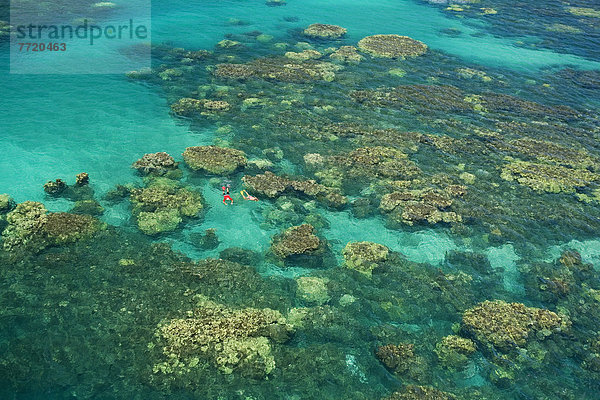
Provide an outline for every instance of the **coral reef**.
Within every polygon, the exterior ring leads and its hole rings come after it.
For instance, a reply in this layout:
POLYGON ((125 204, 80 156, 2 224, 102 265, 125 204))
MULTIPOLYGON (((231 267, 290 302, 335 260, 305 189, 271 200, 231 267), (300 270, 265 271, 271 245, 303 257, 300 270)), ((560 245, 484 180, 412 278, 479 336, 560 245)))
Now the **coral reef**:
POLYGON ((173 181, 157 179, 144 188, 135 188, 130 190, 130 199, 132 206, 132 214, 136 217, 139 229, 149 235, 153 235, 163 232, 171 231, 175 230, 184 218, 190 218, 197 217, 200 212, 204 207, 203 199, 201 194, 179 185, 173 181))
POLYGON ((330 281, 326 278, 314 277, 301 277, 296 279, 296 284, 297 282, 299 296, 305 301, 310 304, 321 305, 329 301, 331 298, 328 292, 327 283, 330 281))
POLYGON ((285 82, 303 82, 319 80, 332 81, 335 79, 335 74, 341 67, 333 64, 311 60, 304 62, 292 62, 289 58, 283 58, 265 58, 255 60, 246 64, 218 64, 214 72, 217 77, 231 79, 246 79, 253 78, 285 82))
POLYGON ((573 26, 568 25, 564 24, 556 23, 550 25, 546 28, 548 31, 562 33, 577 34, 582 33, 584 32, 580 29, 573 26))
POLYGON ((583 262, 581 254, 576 251, 570 250, 565 250, 561 255, 558 260, 559 264, 563 266, 572 272, 576 273, 585 272, 587 273, 593 271, 593 264, 583 262))
POLYGON ((357 64, 361 62, 364 58, 361 54, 359 54, 355 46, 342 46, 333 52, 329 57, 333 60, 351 64, 357 64))
POLYGON ((358 42, 359 49, 375 57, 386 58, 397 58, 414 57, 422 55, 426 53, 428 48, 424 43, 410 38, 406 36, 395 35, 376 35, 365 37, 358 42))
POLYGON ((374 147, 365 147, 359 148, 347 154, 334 156, 329 159, 329 163, 345 169, 350 178, 354 177, 405 178, 412 178, 419 174, 421 171, 415 163, 408 159, 408 155, 397 149, 390 147, 376 146, 374 147))
POLYGON ((288 58, 292 60, 300 61, 315 60, 321 58, 323 55, 319 52, 315 50, 305 50, 301 52, 286 52, 284 57, 288 58))
POLYGON ((444 222, 449 223, 462 221, 461 216, 453 211, 448 211, 448 209, 453 203, 455 199, 463 196, 466 192, 466 187, 458 185, 450 185, 442 190, 438 189, 408 190, 395 192, 384 195, 381 199, 379 208, 382 212, 388 213, 393 220, 411 225, 420 222, 425 221, 431 224, 435 224, 439 222, 444 222))
POLYGON ((34 253, 52 245, 61 245, 88 238, 104 226, 100 221, 90 215, 66 213, 49 213, 42 203, 28 201, 17 205, 15 209, 8 213, 6 217, 8 224, 2 235, 4 249, 9 251, 16 250, 30 251, 34 253))
POLYGON ((382 400, 455 400, 458 398, 454 395, 431 387, 408 385, 401 390, 392 394, 392 395, 385 398, 382 400))
POLYGON ((54 181, 49 181, 45 184, 44 185, 44 191, 48 194, 56 196, 59 195, 64 192, 67 188, 67 184, 63 181, 61 179, 57 179, 54 181))
POLYGON ((355 101, 372 106, 387 107, 391 107, 410 110, 415 108, 422 111, 429 113, 433 111, 456 112, 465 112, 473 110, 473 106, 464 100, 464 93, 456 87, 447 85, 404 85, 393 88, 358 90, 350 93, 351 96, 355 101))
POLYGON ((0 194, 0 214, 6 213, 8 212, 14 208, 15 204, 14 200, 7 194, 0 194))
POLYGON ((308 26, 303 32, 304 35, 314 38, 327 39, 337 39, 342 37, 347 33, 347 29, 336 25, 332 25, 315 23, 308 26))
POLYGON ((578 292, 578 286, 581 284, 580 279, 589 273, 591 267, 582 262, 580 256, 577 252, 569 251, 565 251, 556 263, 534 263, 525 271, 524 278, 527 291, 534 298, 538 298, 547 303, 556 303, 578 292))
POLYGON ((103 214, 105 210, 99 202, 93 199, 85 200, 77 201, 73 207, 69 212, 76 214, 86 214, 94 216, 98 216, 103 214))
POLYGON ((43 227, 47 220, 47 210, 43 204, 38 202, 27 201, 16 205, 14 210, 8 213, 6 217, 8 225, 2 234, 3 246, 5 250, 11 250, 19 248, 31 248, 32 251, 39 251, 47 245, 43 242, 42 231, 43 227))
POLYGON ((268 171, 261 175, 251 176, 245 176, 242 178, 243 182, 249 189, 253 191, 271 198, 279 196, 290 187, 291 183, 289 179, 279 176, 269 171, 268 171))
POLYGON ((558 165, 530 162, 518 160, 514 160, 502 168, 501 176, 503 180, 512 181, 516 181, 520 184, 539 192, 560 193, 560 192, 573 193, 578 189, 588 186, 594 182, 600 182, 600 175, 592 172, 586 169, 574 169, 558 165))
POLYGON ((442 364, 452 369, 460 369, 465 367, 468 361, 468 356, 472 355, 476 350, 476 345, 472 340, 458 336, 451 335, 443 338, 440 342, 436 344, 435 352, 442 364))
POLYGON ((406 76, 406 71, 400 68, 393 68, 388 71, 388 73, 391 75, 396 77, 401 78, 406 76))
POLYGON ((130 193, 130 199, 134 209, 134 214, 137 211, 154 211, 162 209, 174 209, 181 213, 184 217, 194 217, 203 209, 203 203, 201 194, 185 187, 180 187, 179 185, 168 182, 160 181, 153 181, 145 188, 140 188, 132 189, 130 193))
POLYGON ((292 329, 283 316, 277 311, 269 309, 232 309, 199 296, 198 308, 189 313, 189 318, 174 319, 160 325, 156 332, 164 342, 163 352, 169 361, 156 364, 154 368, 155 373, 180 373, 188 371, 199 363, 199 358, 208 359, 224 374, 238 373, 255 378, 264 378, 272 372, 275 367, 275 361, 272 354, 272 343, 282 343, 287 340, 292 329))
POLYGON ((600 18, 600 10, 592 9, 594 8, 580 7, 568 7, 567 10, 570 13, 576 16, 579 16, 595 18, 600 18))
POLYGON ((136 217, 138 228, 144 233, 148 235, 156 235, 165 232, 175 231, 183 220, 180 213, 175 209, 160 209, 150 212, 138 212, 136 217))
POLYGON ((457 72, 460 77, 467 78, 469 79, 476 78, 484 82, 488 82, 492 81, 492 78, 487 75, 484 71, 478 70, 471 68, 460 68, 456 70, 458 71, 457 72))
POLYGON ((517 346, 524 346, 529 340, 545 338, 557 332, 563 332, 569 328, 570 322, 566 316, 543 309, 528 307, 520 303, 509 303, 499 300, 485 301, 464 312, 462 322, 462 329, 480 343, 493 346, 503 351, 507 351, 517 346))
POLYGON ((231 108, 230 104, 224 101, 203 99, 182 98, 175 103, 171 105, 171 110, 177 115, 191 117, 198 115, 209 115, 214 113, 227 111, 231 108))
POLYGON ((121 185, 119 184, 105 194, 104 199, 109 202, 114 203, 119 202, 125 199, 129 196, 133 186, 129 185, 121 185))
MULTIPOLYGON (((597 391, 600 362, 598 331, 600 286, 596 270, 584 260, 593 259, 592 239, 598 230, 600 191, 597 150, 598 119, 593 106, 569 96, 569 107, 560 107, 557 93, 581 94, 589 104, 596 75, 577 71, 572 78, 521 71, 506 75, 435 52, 401 62, 373 58, 351 46, 328 48, 322 41, 274 43, 291 38, 296 41, 301 31, 280 21, 289 34, 263 44, 260 32, 234 28, 213 56, 165 46, 152 54, 159 66, 136 77, 159 86, 173 106, 173 115, 189 116, 190 131, 210 127, 214 145, 186 151, 189 169, 228 177, 235 189, 244 170, 246 187, 263 201, 229 209, 247 229, 277 232, 268 252, 263 239, 229 238, 231 231, 203 230, 215 225, 213 212, 204 226, 162 237, 148 237, 126 226, 94 231, 92 241, 69 243, 91 235, 102 207, 89 195, 70 186, 60 196, 77 201, 68 214, 21 208, 20 223, 8 217, 14 206, 0 195, 0 221, 5 246, 34 248, 66 243, 29 256, 31 261, 11 262, 12 252, 0 251, 1 309, 5 311, 6 354, 0 366, 9 373, 9 390, 25 394, 30 380, 45 388, 49 382, 65 388, 72 397, 111 397, 111 392, 128 386, 121 396, 134 396, 137 389, 198 398, 266 398, 281 395, 293 398, 376 398, 399 389, 391 398, 456 398, 426 385, 434 385, 466 399, 500 399, 512 393, 524 398, 586 398, 597 391), (374 242, 346 242, 360 230, 376 242, 389 232, 381 223, 392 229, 402 227, 401 246, 408 257, 374 242), (217 253, 232 243, 245 243, 254 250, 227 247, 216 259, 194 261, 172 251, 164 238, 180 251, 217 253), (569 251, 549 263, 548 242, 554 255, 570 239, 586 256, 569 251), (501 177, 546 191, 573 192, 587 204, 567 195, 539 195, 501 177), (297 341, 286 347, 274 344, 290 332, 289 323, 298 329, 297 341), (277 317, 265 317, 265 306, 288 314, 284 323, 277 317), (323 209, 323 205, 341 208, 350 203, 355 220, 349 213, 323 209), (54 334, 48 339, 21 335, 24 331, 54 334), (342 267, 329 248, 330 242, 343 257, 342 267), (383 87, 401 81, 430 84, 383 87), (484 302, 488 299, 513 299, 521 303, 484 302), (402 226, 447 222, 449 226, 402 226), (211 304, 197 294, 219 301, 211 304)), ((132 222, 149 235, 176 229, 205 209, 201 197, 192 187, 220 187, 223 177, 192 174, 184 187, 171 172, 184 173, 167 153, 154 153, 137 161, 144 185, 117 186, 107 199, 131 199, 132 222)), ((486 11, 457 2, 467 16, 486 11)), ((119 218, 123 203, 106 214, 109 220, 119 218)), ((585 31, 589 28, 574 19, 570 23, 585 31)), ((497 4, 500 16, 510 8, 497 4)), ((51 200, 54 207, 68 202, 51 200)))
POLYGON ((377 349, 376 354, 377 358, 389 369, 399 374, 407 372, 415 361, 414 344, 402 344, 396 345, 391 344, 382 346, 377 349))
POLYGON ((465 98, 465 101, 474 103, 474 107, 478 106, 484 110, 496 112, 510 112, 521 115, 553 118, 567 120, 575 120, 581 116, 577 111, 566 105, 548 106, 531 101, 525 100, 518 97, 499 93, 486 93, 476 96, 472 96, 472 99, 465 98))
POLYGON ((95 218, 89 215, 81 214, 74 214, 63 212, 59 213, 53 213, 47 214, 41 231, 46 235, 49 242, 53 245, 60 245, 73 242, 90 237, 102 227, 102 224, 95 218))
POLYGON ((189 147, 184 151, 183 156, 185 162, 188 167, 195 171, 201 171, 217 175, 228 175, 247 165, 247 158, 243 151, 231 148, 212 146, 196 146, 194 147, 189 147))
POLYGON ((89 184, 89 174, 88 174, 84 172, 76 175, 76 186, 85 186, 89 184))
POLYGON ((271 250, 279 259, 284 259, 293 255, 313 254, 319 251, 322 246, 322 242, 314 233, 314 228, 308 224, 303 224, 303 225, 292 227, 273 237, 272 241, 271 250))
POLYGON ((141 158, 132 164, 132 168, 137 170, 144 175, 152 175, 161 176, 167 174, 168 172, 176 169, 178 164, 175 161, 172 156, 164 152, 159 152, 157 153, 152 153, 146 154, 141 158))
POLYGON ((264 222, 260 225, 267 229, 275 228, 280 229, 302 224, 303 223, 308 223, 320 229, 328 226, 326 220, 321 216, 315 212, 316 202, 313 200, 307 202, 297 198, 289 196, 279 196, 272 207, 263 209, 264 222))
POLYGON ((158 73, 158 77, 159 77, 164 81, 168 81, 177 80, 177 79, 182 77, 183 73, 182 69, 178 68, 165 68, 167 69, 160 68, 163 70, 158 73))
POLYGON ((89 184, 89 176, 86 172, 75 175, 75 185, 67 185, 67 183, 60 179, 55 179, 57 180, 47 182, 44 186, 44 191, 49 195, 53 197, 61 197, 73 201, 90 200, 94 200, 94 190, 89 184))
POLYGON ((211 298, 219 298, 219 301, 230 306, 262 308, 266 307, 273 308, 283 312, 290 308, 293 297, 293 292, 290 293, 292 281, 275 278, 264 278, 257 272, 256 267, 260 262, 261 258, 258 254, 234 248, 220 253, 230 259, 204 259, 195 263, 187 262, 182 264, 178 267, 188 277, 185 282, 190 282, 200 293, 211 298))
POLYGON ((242 179, 243 183, 253 192, 261 194, 271 198, 277 197, 285 193, 295 193, 302 194, 320 201, 333 207, 342 207, 346 205, 348 200, 338 190, 320 184, 313 180, 293 180, 276 175, 268 170, 263 174, 252 176, 244 176, 242 179))
POLYGON ((225 39, 217 43, 218 48, 229 49, 233 49, 241 47, 243 45, 239 42, 233 40, 225 39))
POLYGON ((558 78, 563 79, 569 82, 572 82, 581 87, 591 89, 600 89, 600 71, 596 70, 578 70, 567 68, 557 74, 558 78))
POLYGON ((220 251, 219 256, 221 259, 244 265, 256 265, 260 263, 262 257, 260 253, 251 250, 238 247, 231 247, 220 251))
POLYGON ((536 159, 542 162, 553 163, 578 169, 594 168, 600 161, 597 157, 593 157, 588 151, 571 146, 564 146, 558 143, 528 138, 522 138, 509 141, 506 145, 498 144, 502 150, 517 152, 536 159))
POLYGON ((344 266, 358 271, 369 276, 371 275, 373 270, 379 267, 388 260, 389 250, 386 246, 375 243, 362 241, 364 242, 351 242, 346 245, 342 252, 344 259, 344 266))
POLYGON ((376 107, 388 107, 411 111, 416 111, 428 114, 433 114, 437 112, 470 113, 476 112, 485 114, 489 113, 508 114, 570 121, 578 119, 581 115, 575 110, 565 105, 548 106, 509 95, 491 92, 475 95, 468 95, 458 88, 450 85, 404 85, 399 87, 361 90, 351 92, 350 96, 357 102, 376 107))

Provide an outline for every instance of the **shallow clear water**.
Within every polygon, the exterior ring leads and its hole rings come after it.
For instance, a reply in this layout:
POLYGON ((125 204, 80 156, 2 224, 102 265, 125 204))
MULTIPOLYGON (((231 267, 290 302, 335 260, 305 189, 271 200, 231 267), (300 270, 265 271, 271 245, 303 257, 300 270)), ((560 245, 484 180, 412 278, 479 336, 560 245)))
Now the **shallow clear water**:
MULTIPOLYGON (((0 398, 160 398, 237 399, 382 398, 411 384, 434 387, 462 398, 592 398, 598 389, 600 349, 596 318, 600 318, 599 171, 600 10, 594 2, 565 5, 550 0, 534 5, 484 1, 458 5, 463 11, 448 10, 443 2, 288 0, 285 5, 269 6, 262 0, 152 2, 153 72, 139 79, 121 75, 10 75, 8 43, 0 40, 0 191, 18 202, 41 201, 51 213, 66 212, 86 196, 49 196, 43 184, 60 177, 73 187, 76 173, 88 172, 94 197, 105 210, 98 218, 107 225, 90 237, 45 245, 18 255, 6 246, 0 252, 0 398), (226 374, 219 362, 198 351, 185 359, 188 369, 172 364, 159 328, 201 306, 197 294, 234 309, 249 307, 276 309, 295 326, 287 341, 268 340, 275 367, 264 376, 247 376, 243 361, 226 374), (215 64, 246 63, 274 56, 281 72, 285 51, 319 50, 327 63, 329 48, 353 44, 373 34, 401 34, 423 42, 430 48, 424 56, 402 59, 375 58, 365 53, 360 65, 343 64, 333 80, 227 79, 214 75, 215 64), (105 196, 118 185, 142 187, 153 184, 130 167, 146 153, 167 152, 180 162, 178 183, 203 194, 203 212, 160 235, 143 235, 135 222, 139 212, 129 200, 111 201, 105 196), (265 172, 252 164, 227 176, 193 171, 182 160, 186 147, 213 145, 242 149, 250 160, 269 160, 272 172, 298 180, 312 179, 347 197, 351 203, 337 209, 322 198, 291 189, 272 198, 257 192, 260 202, 245 202, 237 192, 248 187, 241 178, 265 172), (525 343, 498 350, 464 326, 464 313, 484 300, 502 300, 550 310, 570 318, 570 329, 558 333, 532 332, 525 343), (415 195, 462 185, 467 193, 434 210, 461 217, 450 221, 409 220, 399 207, 392 213, 379 206, 390 193, 406 190, 415 195), (285 228, 311 223, 321 242, 319 254, 278 260, 274 245, 285 228), (400 152, 418 168, 417 178, 376 170, 355 160, 354 149, 379 146, 400 152), (349 269, 344 248, 357 240, 386 245, 390 255, 369 276, 349 269), (169 108, 181 98, 227 100, 232 109, 222 113, 181 117, 169 108), (473 339, 477 347, 458 368, 441 357, 435 347, 448 334, 473 339), (413 367, 393 369, 375 356, 380 345, 413 343, 413 367), (306 39, 301 30, 315 22, 340 25, 349 31, 342 39, 329 41, 306 39), (314 277, 321 283, 318 301, 301 291, 302 277, 314 277), (204 59, 186 60, 177 49, 214 51, 204 59), (220 186, 230 183, 235 206, 223 206, 220 186), (319 152, 330 164, 311 167, 303 156, 319 152), (219 257, 240 263, 205 267, 202 260, 219 257), (582 258, 574 266, 565 264, 564 250, 575 250, 582 258), (404 84, 394 101, 374 96, 404 84), (223 49, 216 44, 225 38, 243 43, 241 48, 223 49), (516 159, 533 163, 506 178, 516 159), (206 229, 215 229, 219 243, 207 243, 206 229), (263 104, 250 108, 242 100, 259 98, 263 104), (549 168, 527 181, 537 164, 549 168), (586 15, 576 15, 567 7, 581 7, 586 15), (307 315, 301 324, 296 321, 299 309, 307 315), (175 370, 156 372, 165 363, 175 370), (568 173, 585 175, 572 182, 568 173), (355 91, 367 90, 358 102, 355 91), (334 126, 352 128, 348 134, 334 126), (381 136, 379 129, 395 129, 381 136)), ((0 204, 0 227, 6 244, 15 224, 0 204)), ((137 13, 131 4, 96 17, 106 21, 137 13)), ((100 46, 89 49, 97 56, 107 49, 100 46)))

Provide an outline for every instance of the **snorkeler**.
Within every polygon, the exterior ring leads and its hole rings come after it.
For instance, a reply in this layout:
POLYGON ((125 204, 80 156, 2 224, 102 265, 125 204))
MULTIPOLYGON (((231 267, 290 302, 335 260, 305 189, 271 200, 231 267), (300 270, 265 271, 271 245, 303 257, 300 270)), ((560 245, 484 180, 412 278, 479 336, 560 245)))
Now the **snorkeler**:
POLYGON ((223 192, 223 204, 227 205, 226 201, 229 200, 231 205, 233 204, 233 200, 230 195, 229 190, 229 184, 227 187, 223 186, 222 188, 223 192))
POLYGON ((259 199, 249 194, 248 193, 246 190, 241 190, 240 193, 244 199, 244 200, 257 201, 259 199))

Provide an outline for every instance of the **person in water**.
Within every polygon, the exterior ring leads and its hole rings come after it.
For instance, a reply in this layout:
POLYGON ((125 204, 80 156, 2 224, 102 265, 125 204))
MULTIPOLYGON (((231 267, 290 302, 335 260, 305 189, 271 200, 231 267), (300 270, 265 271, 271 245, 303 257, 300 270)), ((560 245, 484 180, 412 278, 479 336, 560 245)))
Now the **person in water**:
POLYGON ((233 200, 230 195, 229 190, 229 186, 225 187, 225 186, 222 187, 223 193, 223 204, 227 205, 226 201, 229 200, 231 205, 233 204, 233 200))
POLYGON ((244 199, 244 200, 257 201, 259 199, 249 194, 248 193, 246 190, 241 190, 240 193, 244 199))

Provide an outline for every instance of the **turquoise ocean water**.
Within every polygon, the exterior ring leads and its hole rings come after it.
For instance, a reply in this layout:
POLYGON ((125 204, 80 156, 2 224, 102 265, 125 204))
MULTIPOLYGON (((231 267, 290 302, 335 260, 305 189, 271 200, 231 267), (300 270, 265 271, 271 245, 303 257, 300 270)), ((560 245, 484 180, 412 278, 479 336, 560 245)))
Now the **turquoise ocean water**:
MULTIPOLYGON (((80 196, 51 196, 44 192, 44 183, 61 177, 73 188, 76 174, 86 172, 103 213, 94 217, 107 224, 91 237, 45 244, 22 255, 4 246, 0 256, 0 397, 10 399, 114 398, 249 399, 379 399, 401 390, 400 398, 425 398, 430 387, 467 399, 595 398, 600 380, 600 281, 600 211, 600 122, 598 118, 600 85, 600 7, 591 1, 568 5, 546 0, 540 5, 491 1, 447 3, 406 0, 290 0, 277 6, 260 0, 152 2, 152 71, 141 75, 10 75, 8 41, 0 42, 0 191, 15 200, 0 215, 4 243, 15 225, 7 211, 26 201, 42 202, 50 213, 70 212, 80 196), (427 44, 427 54, 406 60, 365 57, 359 64, 343 64, 333 80, 228 79, 215 75, 215 65, 275 57, 277 71, 285 70, 285 51, 319 50, 325 63, 331 50, 375 34, 401 34, 427 44), (153 236, 140 233, 131 201, 107 198, 116 185, 143 187, 157 185, 130 166, 146 153, 167 152, 180 162, 177 183, 203 194, 203 211, 168 232, 153 236), (260 331, 248 334, 230 313, 217 322, 234 330, 213 350, 169 347, 165 327, 206 310, 202 295, 231 310, 272 308, 288 320, 290 332, 285 341, 260 331), (484 300, 514 302, 558 313, 569 327, 561 330, 524 323, 529 336, 502 346, 487 333, 468 328, 465 315, 484 300), (349 199, 342 208, 294 190, 253 203, 241 200, 242 177, 261 174, 266 170, 298 180, 314 179, 349 199), (228 175, 193 172, 181 158, 186 147, 210 145, 238 148, 269 167, 252 165, 228 175), (461 217, 450 221, 409 220, 400 209, 384 212, 385 195, 408 191, 425 203, 424 192, 446 193, 452 185, 462 185, 467 193, 434 210, 461 217), (271 246, 281 231, 307 222, 313 225, 321 243, 320 255, 278 259, 271 246), (348 268, 347 243, 378 242, 390 253, 369 276, 348 268), (361 163, 355 149, 380 146, 400 153, 420 170, 418 177, 396 173, 397 163, 389 167, 361 163), (182 98, 224 100, 233 106, 223 114, 180 116, 169 107, 182 98), (329 41, 306 38, 301 30, 314 22, 344 26, 349 32, 341 39, 329 41), (469 338, 477 349, 444 349, 442 337, 469 338), (312 168, 303 156, 314 152, 331 158, 331 163, 312 168), (380 346, 406 344, 415 347, 385 359, 380 346), (205 59, 183 60, 179 49, 213 51, 205 59), (221 184, 231 184, 235 206, 222 206, 221 184), (397 100, 371 97, 401 85, 397 100), (206 229, 216 229, 218 243, 206 244, 206 229), (241 43, 236 48, 219 47, 223 38, 241 43), (259 99, 260 107, 246 107, 246 99, 259 99), (357 101, 352 92, 365 90, 365 99, 357 101), (230 260, 214 266, 209 258, 230 260), (376 130, 390 129, 383 138, 376 130)), ((115 10, 96 16, 98 20, 134 16, 137 8, 117 3, 115 10)), ((505 308, 483 319, 499 318, 501 329, 517 324, 505 308)))

